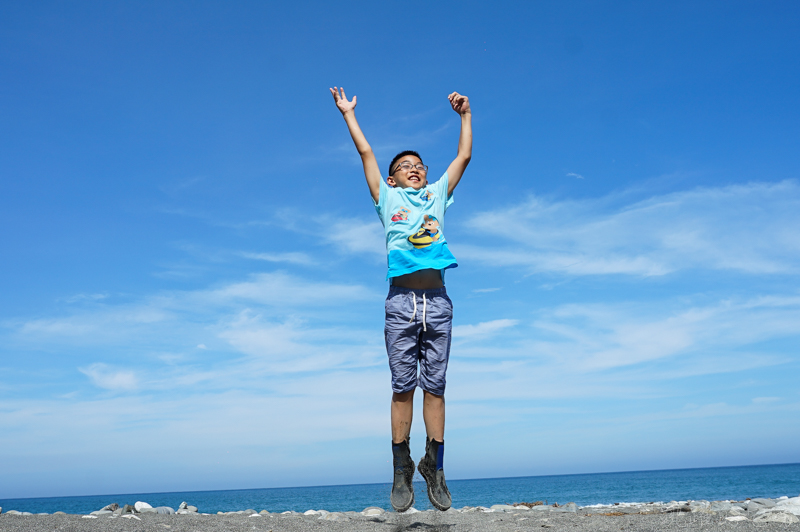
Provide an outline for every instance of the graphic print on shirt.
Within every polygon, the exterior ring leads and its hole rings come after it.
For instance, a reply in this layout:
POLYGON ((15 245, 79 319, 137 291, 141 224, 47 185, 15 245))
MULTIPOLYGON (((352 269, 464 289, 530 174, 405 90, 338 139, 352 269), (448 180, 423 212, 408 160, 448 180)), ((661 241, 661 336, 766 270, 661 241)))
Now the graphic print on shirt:
POLYGON ((439 221, 433 216, 429 215, 425 215, 421 228, 413 235, 408 237, 408 241, 417 249, 424 248, 429 246, 440 239, 441 233, 439 230, 439 221))
POLYGON ((408 219, 409 210, 406 207, 402 208, 396 213, 391 217, 391 221, 394 222, 403 221, 407 221, 408 219))
POLYGON ((420 197, 423 201, 428 201, 432 200, 434 196, 432 192, 430 190, 426 190, 420 197))

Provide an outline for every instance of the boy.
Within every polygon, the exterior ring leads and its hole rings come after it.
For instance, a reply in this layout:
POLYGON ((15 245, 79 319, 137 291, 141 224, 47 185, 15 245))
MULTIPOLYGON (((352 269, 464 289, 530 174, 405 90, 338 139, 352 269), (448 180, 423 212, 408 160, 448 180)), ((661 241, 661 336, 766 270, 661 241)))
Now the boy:
POLYGON ((428 496, 433 506, 443 511, 451 507, 451 497, 444 478, 443 468, 445 404, 444 400, 445 376, 449 356, 452 321, 452 304, 444 289, 444 270, 458 265, 449 250, 443 232, 445 211, 453 201, 452 194, 471 158, 472 146, 471 112, 468 98, 455 92, 448 96, 451 106, 461 117, 461 129, 457 155, 442 177, 434 184, 428 184, 427 169, 416 151, 402 151, 391 160, 385 184, 374 155, 355 118, 356 97, 348 101, 343 89, 329 89, 344 118, 361 159, 368 187, 386 234, 390 288, 386 303, 385 339, 392 377, 391 423, 394 476, 390 502, 397 512, 405 512, 415 503, 412 481, 415 465, 410 456, 409 439, 413 410, 413 396, 417 384, 423 389, 423 415, 426 428, 426 454, 420 461, 418 469, 426 481, 428 496))

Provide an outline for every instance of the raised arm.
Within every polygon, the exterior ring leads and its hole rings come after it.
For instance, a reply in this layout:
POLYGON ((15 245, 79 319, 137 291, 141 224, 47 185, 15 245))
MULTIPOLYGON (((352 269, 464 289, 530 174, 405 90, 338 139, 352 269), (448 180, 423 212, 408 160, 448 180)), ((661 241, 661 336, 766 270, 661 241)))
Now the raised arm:
POLYGON ((376 159, 372 150, 356 119, 354 110, 357 103, 357 96, 353 97, 352 101, 348 101, 343 88, 337 88, 335 87, 330 89, 336 104, 343 116, 355 145, 361 157, 365 176, 371 195, 376 204, 379 200, 380 182, 382 178, 376 159))
POLYGON ((452 193, 455 188, 460 181, 465 170, 471 159, 472 151, 472 135, 471 112, 468 97, 453 92, 448 97, 452 107, 461 117, 461 128, 459 140, 457 156, 448 167, 448 195, 452 193))

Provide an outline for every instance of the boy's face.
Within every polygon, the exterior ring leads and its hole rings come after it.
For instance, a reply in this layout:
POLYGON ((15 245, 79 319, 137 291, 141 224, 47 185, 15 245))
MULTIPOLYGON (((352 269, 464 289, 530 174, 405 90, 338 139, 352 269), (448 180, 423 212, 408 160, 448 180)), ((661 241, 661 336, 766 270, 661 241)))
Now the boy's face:
POLYGON ((415 166, 423 162, 417 157, 412 155, 408 155, 395 162, 393 175, 387 177, 387 185, 394 187, 420 189, 427 185, 427 172, 418 170, 415 166), (412 165, 408 171, 400 167, 405 161, 412 165))

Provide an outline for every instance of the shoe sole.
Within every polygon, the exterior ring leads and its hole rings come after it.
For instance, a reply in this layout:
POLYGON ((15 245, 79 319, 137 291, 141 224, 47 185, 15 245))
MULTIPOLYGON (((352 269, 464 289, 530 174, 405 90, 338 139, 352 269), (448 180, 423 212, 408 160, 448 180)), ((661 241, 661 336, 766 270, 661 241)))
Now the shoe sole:
POLYGON ((403 513, 412 507, 415 501, 415 496, 413 488, 413 471, 415 467, 413 460, 411 460, 412 465, 411 469, 412 473, 410 479, 408 479, 411 493, 411 498, 410 502, 407 506, 399 508, 395 506, 390 497, 390 502, 395 511, 399 513, 403 513))
POLYGON ((441 511, 447 511, 452 505, 444 505, 435 500, 434 496, 432 495, 431 486, 434 481, 433 475, 430 475, 430 471, 423 467, 423 462, 421 460, 417 469, 426 481, 428 498, 433 506, 437 509, 441 511))

